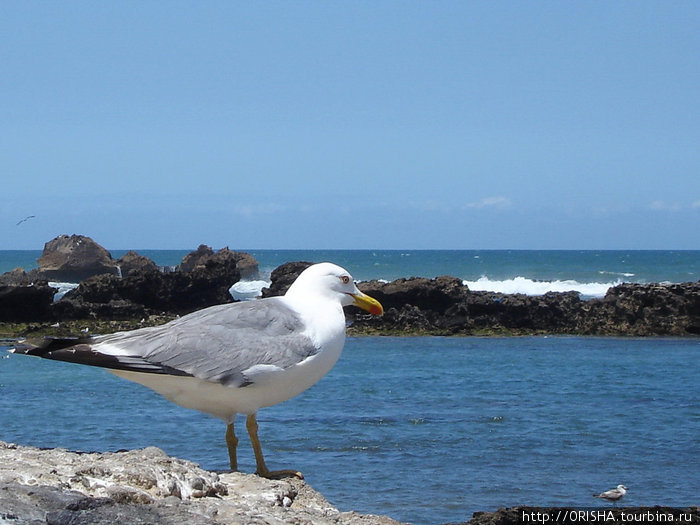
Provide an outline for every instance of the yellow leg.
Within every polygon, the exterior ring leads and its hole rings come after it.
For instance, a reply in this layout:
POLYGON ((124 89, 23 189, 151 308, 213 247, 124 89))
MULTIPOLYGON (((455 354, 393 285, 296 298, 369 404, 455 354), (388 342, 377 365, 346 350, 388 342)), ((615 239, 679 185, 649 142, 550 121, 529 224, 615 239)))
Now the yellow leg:
POLYGON ((226 436, 226 441, 227 443, 231 470, 236 471, 238 470, 237 461, 237 446, 239 441, 234 432, 234 425, 232 421, 231 423, 227 425, 226 436))
POLYGON ((259 438, 258 437, 258 426, 255 413, 247 416, 246 423, 246 427, 248 431, 255 455, 257 471, 256 472, 259 476, 267 478, 276 478, 290 476, 294 476, 303 479, 303 475, 299 471, 290 470, 270 471, 267 467, 265 463, 259 438))

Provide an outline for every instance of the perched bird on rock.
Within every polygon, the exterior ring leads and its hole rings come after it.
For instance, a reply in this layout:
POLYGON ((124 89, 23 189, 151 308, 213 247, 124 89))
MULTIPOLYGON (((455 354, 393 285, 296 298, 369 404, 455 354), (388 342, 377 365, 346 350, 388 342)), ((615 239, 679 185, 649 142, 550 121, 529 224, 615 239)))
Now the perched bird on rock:
POLYGON ((319 263, 311 266, 302 272, 283 296, 214 306, 197 311, 160 326, 96 336, 85 336, 69 339, 47 339, 39 346, 21 345, 13 349, 15 353, 102 367, 121 377, 149 387, 180 406, 198 410, 222 419, 227 423, 226 437, 231 468, 237 470, 237 438, 234 432, 234 420, 237 414, 246 414, 246 426, 255 454, 258 475, 265 477, 292 475, 303 477, 298 471, 270 471, 265 463, 259 438, 256 416, 258 409, 280 403, 308 389, 330 371, 340 356, 345 340, 345 321, 343 306, 355 305, 377 315, 383 314, 382 304, 358 290, 347 270, 330 263, 319 263))

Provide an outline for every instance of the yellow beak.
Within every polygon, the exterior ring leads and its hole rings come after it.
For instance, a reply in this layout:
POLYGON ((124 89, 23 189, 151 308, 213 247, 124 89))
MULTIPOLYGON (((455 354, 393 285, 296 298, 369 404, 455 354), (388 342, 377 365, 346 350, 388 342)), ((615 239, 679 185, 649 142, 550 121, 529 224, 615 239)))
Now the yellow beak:
POLYGON ((350 294, 354 299, 354 305, 359 307, 365 310, 374 315, 383 315, 383 308, 381 304, 375 299, 361 292, 355 294, 350 294))

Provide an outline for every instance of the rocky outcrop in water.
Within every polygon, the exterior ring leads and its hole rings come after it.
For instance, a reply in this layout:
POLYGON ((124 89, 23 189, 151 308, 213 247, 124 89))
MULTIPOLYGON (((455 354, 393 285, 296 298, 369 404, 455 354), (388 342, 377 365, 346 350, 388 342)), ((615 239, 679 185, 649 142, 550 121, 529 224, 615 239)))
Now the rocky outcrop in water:
POLYGON ((214 261, 220 263, 222 262, 233 261, 240 272, 241 279, 255 279, 259 277, 258 263, 250 254, 243 252, 235 252, 226 247, 216 252, 206 245, 200 245, 197 250, 190 253, 184 257, 178 269, 185 272, 190 272, 198 268, 206 266, 214 261))
MULTIPOLYGON (((471 291, 456 277, 443 276, 434 279, 420 278, 398 279, 389 283, 376 281, 360 283, 359 288, 380 301, 386 310, 383 317, 370 316, 352 306, 346 309, 354 333, 414 335, 565 334, 647 336, 653 335, 700 336, 700 283, 664 284, 622 284, 611 288, 603 298, 582 300, 577 292, 551 293, 540 296, 471 291)), ((53 304, 51 289, 45 281, 35 280, 17 270, 0 276, 0 322, 7 322, 82 319, 141 319, 156 314, 174 315, 233 301, 228 290, 241 276, 240 263, 252 272, 251 258, 225 248, 216 252, 204 245, 185 257, 175 272, 162 273, 146 258, 132 252, 123 256, 123 277, 107 274, 91 277, 53 304)), ((310 262, 289 262, 272 271, 270 287, 263 290, 263 297, 282 295, 310 262)))
POLYGON ((119 271, 121 277, 159 271, 158 266, 150 259, 132 250, 122 256, 117 262, 120 272, 119 271))
POLYGON ((455 278, 441 277, 436 279, 402 279, 386 284, 375 281, 359 284, 360 289, 378 299, 384 305, 385 313, 382 318, 359 316, 355 319, 356 329, 362 331, 399 333, 403 332, 451 335, 494 333, 526 334, 530 333, 643 336, 656 335, 689 336, 700 335, 700 283, 666 284, 624 284, 611 288, 603 299, 582 300, 576 292, 550 293, 540 296, 470 291, 455 278))
MULTIPOLYGON (((549 293, 539 296, 471 291, 456 277, 443 276, 434 279, 420 278, 400 279, 387 283, 374 280, 358 284, 360 289, 380 301, 386 311, 382 317, 370 316, 352 307, 345 311, 354 322, 353 329, 356 333, 457 335, 484 334, 530 334, 534 333, 563 334, 646 336, 653 335, 692 336, 700 335, 700 283, 666 284, 622 284, 610 289, 603 299, 582 300, 577 292, 549 293)), ((271 286, 263 292, 265 296, 282 295, 299 273, 311 263, 302 262, 284 264, 273 272, 271 286)))
POLYGON ((229 292, 230 287, 241 279, 235 259, 227 256, 219 257, 214 256, 207 259, 204 264, 194 266, 190 271, 177 271, 166 273, 151 269, 130 272, 126 277, 107 275, 95 276, 81 282, 77 288, 69 292, 52 307, 56 312, 58 318, 78 318, 93 317, 110 319, 143 316, 155 312, 164 312, 182 314, 217 304, 231 303, 233 300, 229 292))
POLYGON ((38 260, 39 268, 30 272, 32 279, 41 279, 70 282, 78 282, 94 275, 105 274, 118 274, 118 269, 116 263, 109 252, 90 238, 82 235, 61 235, 46 243, 42 255, 38 260))
POLYGON ((131 251, 115 262, 106 250, 87 237, 75 236, 61 236, 48 243, 40 260, 41 268, 26 273, 19 268, 0 276, 0 322, 26 322, 59 321, 82 319, 119 320, 141 318, 153 315, 179 315, 209 306, 233 301, 228 289, 245 275, 257 277, 258 263, 250 254, 232 251, 227 248, 217 251, 203 245, 183 258, 183 263, 173 271, 165 271, 148 258, 131 251), (48 285, 44 275, 51 275, 53 280, 70 280, 85 275, 76 289, 69 292, 57 302, 52 301, 57 290, 48 285))
POLYGON ((194 463, 169 456, 155 447, 139 450, 99 453, 82 453, 56 449, 41 449, 0 442, 0 522, 11 524, 111 525, 117 523, 175 525, 216 525, 226 523, 290 524, 297 523, 312 523, 322 525, 400 525, 388 517, 341 512, 303 481, 293 478, 270 480, 243 473, 217 473, 204 470, 194 463))

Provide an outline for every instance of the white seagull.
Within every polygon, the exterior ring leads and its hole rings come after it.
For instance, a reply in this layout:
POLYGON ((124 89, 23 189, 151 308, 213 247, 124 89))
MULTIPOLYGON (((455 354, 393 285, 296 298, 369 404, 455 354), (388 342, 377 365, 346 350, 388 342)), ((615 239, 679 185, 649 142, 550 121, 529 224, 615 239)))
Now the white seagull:
POLYGON ((596 495, 596 494, 593 495, 594 497, 604 499, 614 503, 618 501, 624 497, 627 491, 627 487, 621 484, 619 484, 616 488, 606 491, 596 495))
POLYGON ((19 345, 12 352, 107 368, 116 375, 148 387, 180 406, 201 411, 224 420, 227 424, 226 438, 231 468, 237 470, 237 438, 234 432, 234 420, 237 414, 247 414, 246 425, 255 454, 257 474, 264 477, 291 475, 303 477, 299 472, 288 470, 272 472, 266 467, 258 435, 256 413, 260 408, 280 403, 305 391, 330 371, 340 356, 345 340, 345 321, 343 306, 356 305, 375 315, 383 314, 382 304, 358 290, 347 270, 330 263, 319 263, 311 266, 301 273, 284 296, 214 306, 197 311, 162 325, 106 335, 65 339, 47 339, 40 346, 19 345))

